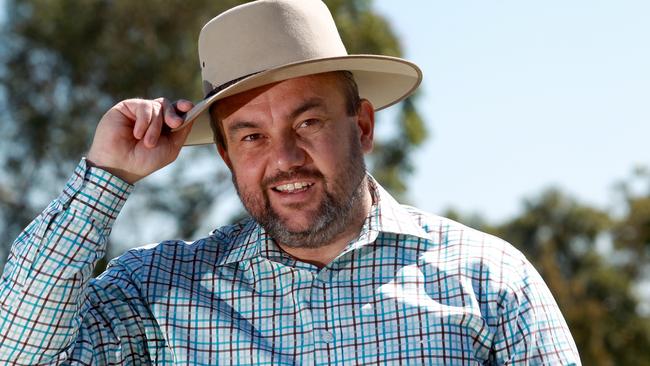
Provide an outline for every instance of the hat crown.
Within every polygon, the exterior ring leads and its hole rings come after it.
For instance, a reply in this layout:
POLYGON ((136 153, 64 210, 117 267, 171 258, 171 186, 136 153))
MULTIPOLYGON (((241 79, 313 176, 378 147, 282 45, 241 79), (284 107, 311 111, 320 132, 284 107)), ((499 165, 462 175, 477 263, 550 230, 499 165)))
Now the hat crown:
POLYGON ((399 58, 381 55, 348 55, 329 10, 321 0, 258 0, 231 9, 217 16, 204 26, 199 36, 199 58, 201 66, 205 98, 196 104, 185 116, 184 124, 178 129, 193 125, 185 144, 190 145, 213 143, 212 130, 210 126, 209 107, 218 100, 262 86, 294 78, 341 70, 351 71, 357 84, 360 97, 368 100, 378 110, 394 104, 411 94, 420 83, 423 75, 417 65, 399 58))
POLYGON ((245 76, 289 64, 322 58, 343 56, 348 55, 329 10, 321 0, 258 0, 231 9, 219 15, 206 24, 201 31, 199 38, 199 55, 205 94, 222 85, 245 76))

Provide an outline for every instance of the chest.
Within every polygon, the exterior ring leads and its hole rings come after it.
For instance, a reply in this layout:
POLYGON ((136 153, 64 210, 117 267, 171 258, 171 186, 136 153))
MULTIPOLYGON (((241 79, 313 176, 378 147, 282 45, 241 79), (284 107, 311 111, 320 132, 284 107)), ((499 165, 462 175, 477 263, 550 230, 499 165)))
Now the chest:
POLYGON ((471 285, 459 277, 425 272, 416 265, 388 268, 369 267, 313 272, 261 262, 256 266, 223 267, 219 271, 191 274, 191 280, 172 279, 166 288, 159 287, 149 295, 152 313, 166 341, 166 351, 176 363, 205 364, 267 364, 282 365, 305 364, 434 364, 455 359, 457 364, 471 364, 487 358, 489 347, 489 332, 479 310, 479 302, 471 285))

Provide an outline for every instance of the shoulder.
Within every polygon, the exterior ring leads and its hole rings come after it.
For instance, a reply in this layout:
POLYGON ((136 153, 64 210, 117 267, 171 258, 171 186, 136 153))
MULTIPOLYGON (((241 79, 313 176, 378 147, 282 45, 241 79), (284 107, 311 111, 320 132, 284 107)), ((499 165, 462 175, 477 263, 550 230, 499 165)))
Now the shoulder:
POLYGON ((450 304, 475 306, 492 336, 494 356, 498 363, 516 363, 523 361, 534 363, 567 364, 573 362, 579 363, 579 356, 565 320, 550 290, 538 272, 523 254, 511 244, 495 236, 471 228, 452 220, 427 213, 412 207, 405 207, 430 237, 430 244, 425 252, 421 254, 419 263, 436 283, 444 283, 442 290, 450 304), (461 298, 460 302, 455 300, 457 296, 461 298))
POLYGON ((128 274, 133 280, 138 281, 145 277, 150 277, 159 273, 163 273, 167 275, 182 275, 186 273, 190 274, 207 266, 211 268, 223 257, 228 255, 241 237, 250 235, 251 228, 250 219, 245 219, 234 224, 223 226, 214 230, 207 236, 190 242, 181 240, 168 240, 131 249, 109 262, 107 269, 107 273, 118 271, 128 274))
POLYGON ((413 206, 401 205, 409 214, 412 220, 426 233, 430 243, 428 250, 441 251, 460 254, 469 259, 482 259, 493 264, 504 265, 519 264, 526 260, 523 254, 511 244, 500 238, 488 233, 475 229, 451 219, 425 212, 413 206))
POLYGON ((434 273, 436 278, 441 276, 447 279, 454 279, 462 283, 468 283, 484 297, 482 301, 502 300, 507 297, 520 291, 522 287, 527 287, 531 281, 536 283, 543 282, 534 268, 524 254, 507 241, 488 233, 467 226, 451 219, 428 213, 410 206, 403 206, 417 225, 425 232, 427 237, 426 244, 419 253, 418 263, 423 268, 428 268, 427 272, 434 273))

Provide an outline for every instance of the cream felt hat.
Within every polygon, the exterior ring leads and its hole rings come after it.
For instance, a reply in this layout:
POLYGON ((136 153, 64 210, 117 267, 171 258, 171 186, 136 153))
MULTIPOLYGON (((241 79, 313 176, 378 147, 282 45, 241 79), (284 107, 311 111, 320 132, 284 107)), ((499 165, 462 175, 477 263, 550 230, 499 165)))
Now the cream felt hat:
POLYGON ((205 98, 186 114, 183 127, 195 119, 194 125, 185 145, 213 144, 213 134, 209 124, 209 106, 217 100, 265 85, 297 77, 338 70, 351 71, 359 87, 360 96, 369 100, 377 110, 387 107, 405 98, 416 89, 422 78, 422 73, 416 65, 400 58, 378 55, 348 55, 329 10, 321 0, 257 0, 228 10, 209 21, 201 31, 198 44, 205 98))

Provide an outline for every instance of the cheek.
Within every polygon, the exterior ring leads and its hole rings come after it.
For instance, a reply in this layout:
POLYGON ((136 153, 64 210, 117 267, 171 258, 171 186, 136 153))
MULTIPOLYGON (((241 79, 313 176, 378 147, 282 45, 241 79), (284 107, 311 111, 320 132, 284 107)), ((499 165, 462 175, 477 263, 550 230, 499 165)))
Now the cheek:
POLYGON ((321 167, 321 169, 331 172, 335 172, 345 168, 345 164, 350 158, 350 141, 351 137, 347 131, 343 133, 332 134, 321 139, 313 144, 314 151, 312 155, 316 164, 321 167))
POLYGON ((232 171, 235 175, 240 189, 250 189, 251 187, 255 188, 259 187, 261 182, 264 177, 264 164, 262 160, 259 156, 255 157, 250 157, 240 156, 235 159, 231 159, 232 165, 232 171))

